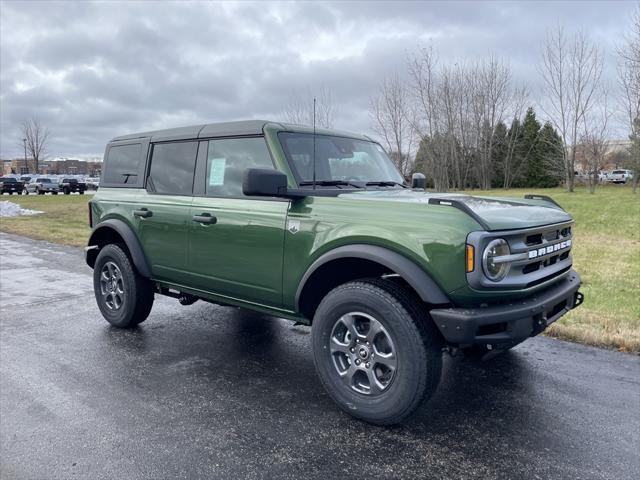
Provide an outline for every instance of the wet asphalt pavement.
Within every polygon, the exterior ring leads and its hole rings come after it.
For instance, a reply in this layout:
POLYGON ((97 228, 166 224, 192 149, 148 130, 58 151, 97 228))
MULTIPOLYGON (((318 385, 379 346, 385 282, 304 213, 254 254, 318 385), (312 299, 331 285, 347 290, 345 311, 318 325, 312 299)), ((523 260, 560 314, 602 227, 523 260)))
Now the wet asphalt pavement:
POLYGON ((23 479, 85 478, 89 479, 236 478, 591 478, 640 479, 640 357, 538 337, 489 362, 446 358, 442 382, 435 396, 403 425, 391 428, 372 427, 342 414, 325 394, 314 372, 308 327, 295 327, 291 322, 200 302, 184 308, 172 299, 158 298, 149 319, 133 332, 111 328, 100 316, 92 294, 90 269, 84 265, 81 251, 0 233, 0 478, 23 479))

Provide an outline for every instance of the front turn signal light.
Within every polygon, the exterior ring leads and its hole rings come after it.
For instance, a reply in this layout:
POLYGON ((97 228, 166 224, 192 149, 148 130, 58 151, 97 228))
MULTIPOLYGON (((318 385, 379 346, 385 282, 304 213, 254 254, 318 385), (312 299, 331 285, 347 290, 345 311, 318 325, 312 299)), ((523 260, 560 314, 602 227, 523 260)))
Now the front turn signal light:
POLYGON ((474 271, 475 261, 475 251, 474 246, 470 245, 466 245, 466 273, 470 273, 474 271))

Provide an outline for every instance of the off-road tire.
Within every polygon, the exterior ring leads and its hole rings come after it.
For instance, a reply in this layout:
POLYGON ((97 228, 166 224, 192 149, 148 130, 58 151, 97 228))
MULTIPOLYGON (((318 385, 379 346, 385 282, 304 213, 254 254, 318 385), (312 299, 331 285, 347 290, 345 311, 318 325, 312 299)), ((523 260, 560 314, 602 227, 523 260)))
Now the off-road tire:
POLYGON ((112 325, 119 328, 132 328, 146 320, 151 310, 154 300, 154 292, 152 282, 138 273, 133 264, 124 246, 119 244, 108 244, 101 249, 96 259, 93 276, 94 292, 98 306, 104 318, 112 325), (121 285, 123 293, 120 307, 110 306, 103 293, 103 287, 101 283, 101 277, 103 270, 108 263, 114 264, 120 272, 122 281, 121 285))
POLYGON ((334 289, 322 300, 314 316, 312 327, 312 342, 315 365, 322 383, 328 393, 341 409, 352 416, 373 424, 382 425, 397 424, 414 412, 419 405, 434 393, 440 380, 442 365, 442 337, 433 324, 419 298, 410 290, 392 281, 376 278, 348 282, 334 289), (383 326, 394 345, 397 365, 394 375, 388 386, 375 396, 361 394, 343 382, 335 365, 334 357, 330 350, 331 338, 338 320, 351 312, 361 312, 374 318, 383 326))

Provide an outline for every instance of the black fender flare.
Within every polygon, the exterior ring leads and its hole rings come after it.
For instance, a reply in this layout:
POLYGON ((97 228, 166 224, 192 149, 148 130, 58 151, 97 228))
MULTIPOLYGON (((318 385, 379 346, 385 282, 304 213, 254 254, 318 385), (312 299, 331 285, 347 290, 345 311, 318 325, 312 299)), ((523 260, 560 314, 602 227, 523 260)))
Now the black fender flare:
MULTIPOLYGON (((122 220, 116 219, 108 219, 98 224, 92 231, 88 243, 86 260, 88 265, 93 268, 89 254, 93 246, 97 245, 96 239, 100 233, 107 229, 111 229, 118 233, 125 243, 128 249, 135 267, 142 276, 149 278, 151 277, 151 271, 142 247, 138 238, 130 226, 122 220)), ((97 251, 93 259, 94 264, 97 251)))
POLYGON ((452 303, 427 272, 407 257, 396 252, 383 247, 365 244, 351 244, 333 249, 319 257, 307 270, 299 283, 295 298, 296 306, 299 311, 300 305, 300 297, 308 280, 318 268, 327 263, 342 258, 360 258, 376 262, 388 268, 402 277, 418 294, 423 301, 433 305, 443 305, 452 303))

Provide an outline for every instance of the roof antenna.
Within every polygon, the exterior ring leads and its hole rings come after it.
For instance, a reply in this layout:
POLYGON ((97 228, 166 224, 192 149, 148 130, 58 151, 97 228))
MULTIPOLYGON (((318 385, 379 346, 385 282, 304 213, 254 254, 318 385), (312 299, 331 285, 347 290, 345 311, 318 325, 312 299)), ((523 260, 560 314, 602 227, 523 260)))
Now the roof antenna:
POLYGON ((313 189, 316 190, 316 99, 314 96, 313 101, 313 161, 313 189))

